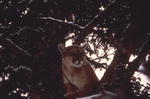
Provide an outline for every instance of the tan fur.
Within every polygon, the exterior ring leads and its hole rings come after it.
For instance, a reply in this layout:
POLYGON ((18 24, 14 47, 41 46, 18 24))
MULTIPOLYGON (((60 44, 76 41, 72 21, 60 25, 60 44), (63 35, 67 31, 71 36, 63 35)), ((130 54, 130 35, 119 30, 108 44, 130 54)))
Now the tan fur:
POLYGON ((69 99, 75 99, 75 97, 82 97, 87 96, 93 94, 96 90, 97 85, 98 81, 98 79, 95 74, 89 63, 86 59, 85 52, 84 54, 84 49, 78 46, 72 46, 65 48, 66 47, 61 48, 64 50, 61 50, 62 56, 62 70, 63 74, 64 86, 66 88, 67 92, 65 95, 66 98, 69 99), (74 65, 73 60, 77 59, 77 61, 74 61, 78 63, 80 60, 81 64, 78 64, 74 65))

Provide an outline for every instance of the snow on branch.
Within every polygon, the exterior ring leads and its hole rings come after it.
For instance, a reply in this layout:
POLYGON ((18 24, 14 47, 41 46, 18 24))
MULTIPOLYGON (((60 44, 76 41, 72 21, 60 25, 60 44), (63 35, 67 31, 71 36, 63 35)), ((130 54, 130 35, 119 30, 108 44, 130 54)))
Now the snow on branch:
POLYGON ((20 70, 26 70, 31 72, 33 70, 31 68, 24 66, 20 65, 22 66, 16 67, 14 67, 9 65, 3 69, 7 70, 10 69, 15 72, 16 72, 20 70))

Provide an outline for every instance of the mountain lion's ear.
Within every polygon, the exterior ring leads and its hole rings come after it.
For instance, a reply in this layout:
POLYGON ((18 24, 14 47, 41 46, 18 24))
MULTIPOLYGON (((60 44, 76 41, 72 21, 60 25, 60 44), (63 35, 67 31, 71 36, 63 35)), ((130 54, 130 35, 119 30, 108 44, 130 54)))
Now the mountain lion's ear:
POLYGON ((65 45, 61 43, 59 43, 58 46, 59 51, 62 53, 65 51, 65 45))

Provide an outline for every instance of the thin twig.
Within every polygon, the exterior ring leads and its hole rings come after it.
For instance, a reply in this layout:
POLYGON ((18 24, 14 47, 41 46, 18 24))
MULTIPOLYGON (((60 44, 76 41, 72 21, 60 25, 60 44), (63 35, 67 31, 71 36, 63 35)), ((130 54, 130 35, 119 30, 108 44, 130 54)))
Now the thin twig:
POLYGON ((7 40, 9 42, 19 50, 23 52, 29 56, 32 56, 30 53, 19 46, 17 45, 11 40, 7 38, 4 39, 7 40))
POLYGON ((80 29, 83 29, 86 28, 77 24, 75 24, 71 22, 66 22, 63 20, 58 19, 51 17, 40 17, 40 19, 49 20, 50 20, 62 23, 74 26, 80 29))

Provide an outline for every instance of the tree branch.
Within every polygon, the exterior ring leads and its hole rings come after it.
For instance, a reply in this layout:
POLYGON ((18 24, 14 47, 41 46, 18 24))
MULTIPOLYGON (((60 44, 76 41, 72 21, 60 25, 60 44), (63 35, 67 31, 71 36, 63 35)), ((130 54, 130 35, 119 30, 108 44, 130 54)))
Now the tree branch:
POLYGON ((129 63, 128 69, 130 73, 130 75, 131 77, 134 73, 139 67, 143 61, 144 59, 145 61, 145 58, 150 48, 149 44, 150 46, 150 40, 146 40, 142 46, 141 47, 139 51, 139 55, 138 56, 133 62, 129 63))
POLYGON ((90 33, 93 31, 94 26, 96 26, 98 24, 102 24, 103 21, 105 17, 109 12, 110 14, 110 10, 111 12, 114 8, 115 10, 115 8, 119 2, 119 0, 116 1, 116 0, 109 5, 108 6, 105 11, 104 10, 101 14, 101 12, 96 15, 93 19, 94 20, 92 20, 87 24, 83 27, 85 28, 81 30, 79 35, 75 41, 76 44, 81 44, 79 43, 83 42, 84 38, 90 33))
POLYGON ((7 38, 4 38, 0 37, 0 41, 3 42, 7 43, 6 44, 5 46, 7 46, 16 50, 19 50, 16 52, 22 52, 20 53, 31 57, 32 57, 32 54, 22 48, 16 44, 11 40, 7 38))
POLYGON ((30 53, 19 46, 17 45, 11 40, 7 38, 5 39, 9 42, 15 47, 19 50, 26 54, 26 55, 31 56, 32 56, 30 53))
POLYGON ((77 24, 70 22, 66 22, 63 20, 58 19, 51 17, 40 17, 40 19, 48 20, 56 22, 61 23, 64 25, 66 25, 70 26, 74 28, 76 28, 80 30, 84 29, 86 27, 82 26, 81 26, 77 24))

